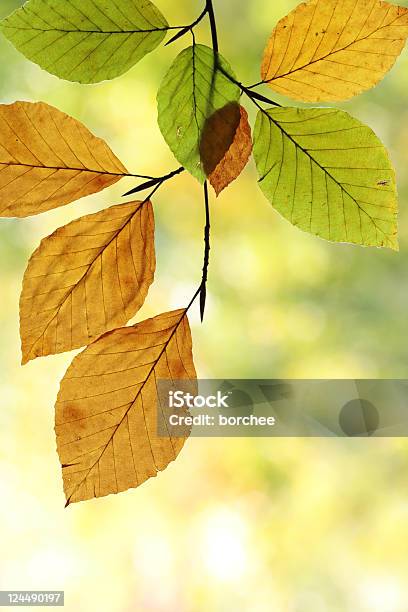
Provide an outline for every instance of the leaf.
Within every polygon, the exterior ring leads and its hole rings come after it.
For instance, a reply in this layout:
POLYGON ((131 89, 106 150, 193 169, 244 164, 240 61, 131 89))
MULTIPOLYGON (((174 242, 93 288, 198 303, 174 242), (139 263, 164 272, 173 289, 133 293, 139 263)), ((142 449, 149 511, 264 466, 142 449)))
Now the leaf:
POLYGON ((260 177, 260 186, 266 197, 280 213, 294 225, 305 231, 335 242, 346 242, 370 246, 387 247, 397 250, 397 205, 395 175, 386 150, 371 129, 344 111, 319 108, 310 109, 280 108, 262 111, 258 114, 254 136, 254 155, 260 177))
MULTIPOLYGON (((235 128, 232 141, 224 149, 226 151, 222 159, 208 172, 209 180, 215 191, 217 196, 231 183, 239 176, 247 164, 252 152, 252 143, 251 130, 248 119, 248 115, 246 111, 242 106, 235 105, 238 111, 238 124, 235 128)), ((219 135, 223 133, 222 125, 226 123, 224 118, 219 119, 218 114, 224 114, 226 109, 233 105, 229 105, 216 113, 209 119, 209 133, 219 135)), ((218 147, 218 150, 223 150, 224 147, 218 147)))
MULTIPOLYGON (((161 131, 168 145, 179 162, 195 177, 203 184, 206 178, 206 174, 200 151, 200 145, 207 120, 218 110, 233 102, 238 103, 240 96, 240 88, 230 81, 225 74, 232 74, 229 64, 219 55, 214 54, 213 50, 203 45, 194 45, 181 52, 164 78, 158 93, 158 120, 161 131)), ((219 161, 223 158, 226 150, 217 151, 219 161)))
POLYGON ((88 195, 98 192, 115 183, 125 176, 129 176, 126 169, 113 153, 104 141, 94 136, 84 125, 53 107, 43 103, 16 102, 10 105, 0 105, 0 217, 24 217, 41 213, 69 203, 88 195))
POLYGON ((68 504, 123 491, 138 486, 162 470, 178 456, 186 438, 160 437, 157 431, 157 379, 195 379, 190 330, 185 310, 178 310, 144 321, 132 327, 126 327, 109 332, 88 347, 74 359, 62 381, 56 405, 56 431, 58 452, 63 469, 64 490, 68 504))
POLYGON ((240 105, 236 102, 231 102, 213 113, 205 121, 199 145, 200 155, 202 163, 202 167, 206 176, 209 177, 224 158, 226 154, 232 145, 236 136, 241 120, 240 105))
POLYGON ((94 83, 115 78, 123 74, 159 45, 165 36, 168 25, 164 17, 149 0, 116 0, 110 3, 103 0, 30 0, 2 21, 1 29, 14 46, 28 58, 49 72, 63 79, 84 83, 94 83))
POLYGON ((405 44, 408 33, 408 9, 376 0, 312 0, 301 4, 279 22, 272 34, 265 51, 261 71, 262 79, 275 91, 288 97, 307 102, 346 100, 376 85, 392 67, 405 44))
POLYGON ((154 222, 152 206, 149 201, 122 204, 78 219, 59 229, 43 240, 30 259, 23 281, 23 289, 20 300, 20 331, 22 342, 23 364, 37 357, 64 352, 84 346, 103 333, 125 324, 135 315, 142 305, 154 277, 155 267, 154 236, 154 222))

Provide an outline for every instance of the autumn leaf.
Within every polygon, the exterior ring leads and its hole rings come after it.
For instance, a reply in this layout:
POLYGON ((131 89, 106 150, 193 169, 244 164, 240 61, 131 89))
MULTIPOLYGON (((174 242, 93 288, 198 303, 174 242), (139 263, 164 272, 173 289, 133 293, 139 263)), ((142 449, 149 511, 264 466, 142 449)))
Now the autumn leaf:
POLYGON ((275 209, 294 225, 305 231, 334 242, 346 242, 369 246, 386 247, 397 250, 397 202, 395 174, 385 148, 371 129, 344 111, 319 108, 304 109, 294 108, 276 108, 259 112, 254 135, 254 154, 260 178, 259 183, 262 190, 275 209))
MULTIPOLYGON (((207 176, 200 150, 200 146, 207 120, 218 111, 230 103, 238 103, 240 98, 240 88, 230 81, 225 74, 232 74, 230 66, 220 55, 216 55, 209 47, 202 45, 194 45, 181 52, 164 78, 158 93, 158 120, 161 131, 167 143, 178 161, 194 176, 203 184, 207 176)), ((219 161, 225 155, 226 149, 216 152, 219 161)))
POLYGON ((67 351, 84 346, 103 333, 125 324, 135 315, 142 305, 154 277, 155 266, 153 209, 150 202, 133 202, 112 207, 97 213, 85 216, 57 230, 50 236, 44 239, 31 258, 24 276, 20 305, 20 331, 22 342, 23 363, 38 357, 67 351))
POLYGON ((85 83, 94 83, 118 77, 126 72, 147 54, 156 48, 165 36, 168 25, 166 20, 156 7, 148 0, 117 0, 110 2, 99 0, 30 0, 1 22, 1 29, 14 46, 28 58, 49 72, 63 79, 85 83))
POLYGON ((223 159, 226 153, 230 148, 234 141, 241 120, 240 105, 236 102, 231 102, 216 111, 206 119, 204 124, 199 147, 203 170, 208 178, 223 159))
POLYGON ((84 125, 53 107, 43 103, 16 102, 10 105, 0 105, 0 217, 24 217, 41 213, 69 203, 88 195, 98 192, 115 183, 125 176, 129 176, 126 169, 103 140, 94 136, 84 125))
POLYGON ((265 51, 261 71, 262 79, 275 91, 288 97, 307 102, 346 100, 376 85, 392 67, 404 46, 408 35, 408 9, 377 0, 312 0, 301 4, 279 22, 272 34, 265 51))
POLYGON ((193 361, 191 337, 186 311, 180 310, 157 316, 131 327, 126 327, 107 333, 88 347, 74 359, 62 381, 56 405, 56 431, 58 451, 63 471, 64 490, 68 504, 123 491, 136 487, 166 468, 178 455, 184 444, 186 438, 160 437, 157 431, 157 397, 156 380, 161 379, 196 379, 193 361))
POLYGON ((247 164, 252 152, 252 144, 251 129, 246 110, 238 104, 231 104, 218 111, 210 117, 205 128, 200 148, 204 166, 210 182, 218 196, 221 192, 239 176, 247 164), (220 159, 220 152, 224 152, 220 159), (218 151, 217 156, 213 153, 218 151))

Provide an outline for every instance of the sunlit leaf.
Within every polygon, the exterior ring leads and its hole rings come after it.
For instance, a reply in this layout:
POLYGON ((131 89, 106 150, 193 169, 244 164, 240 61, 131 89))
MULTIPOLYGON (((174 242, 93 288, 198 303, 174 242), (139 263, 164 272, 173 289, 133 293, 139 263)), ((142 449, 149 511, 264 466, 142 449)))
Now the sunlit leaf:
POLYGON ((84 346, 103 333, 127 323, 141 307, 154 277, 155 266, 153 209, 150 202, 134 202, 112 207, 106 210, 80 218, 57 230, 50 236, 44 239, 32 256, 25 273, 20 301, 20 331, 22 342, 23 363, 40 356, 63 352, 84 346))
MULTIPOLYGON (((158 120, 161 131, 167 143, 177 159, 188 171, 200 181, 204 182, 207 176, 205 169, 207 163, 200 152, 200 146, 207 120, 215 113, 230 103, 238 103, 240 96, 240 89, 228 79, 225 73, 232 74, 230 66, 220 55, 216 56, 211 48, 201 45, 196 45, 186 49, 178 56, 165 76, 158 93, 158 120)), ((228 149, 218 150, 214 153, 220 161, 228 149)))
POLYGON ((138 486, 162 470, 177 457, 185 442, 185 437, 160 437, 157 430, 157 379, 195 379, 190 330, 185 309, 164 314, 131 327, 118 329, 104 335, 75 358, 62 381, 56 405, 56 430, 58 451, 63 470, 64 490, 68 504, 123 491, 138 486))
POLYGON ((259 184, 266 197, 279 212, 294 225, 305 231, 332 241, 398 249, 397 234, 397 204, 395 175, 386 150, 371 129, 345 112, 339 110, 318 108, 319 109, 278 108, 259 112, 254 135, 254 154, 260 178, 259 184))
POLYGON ((311 0, 300 5, 280 21, 274 30, 265 51, 261 72, 262 79, 277 92, 295 99, 310 102, 342 100, 348 99, 376 85, 392 67, 405 44, 408 34, 408 9, 377 0, 311 0))
POLYGON ((0 217, 23 217, 40 213, 67 204, 80 198, 98 192, 115 183, 128 174, 126 169, 113 153, 104 141, 96 137, 81 123, 45 103, 16 102, 10 105, 0 105, 0 217))
POLYGON ((165 36, 168 24, 157 8, 148 0, 117 0, 110 2, 103 0, 29 0, 2 22, 1 28, 6 37, 29 59, 51 73, 61 78, 82 83, 93 83, 115 78, 125 73, 148 53, 157 47, 165 36))

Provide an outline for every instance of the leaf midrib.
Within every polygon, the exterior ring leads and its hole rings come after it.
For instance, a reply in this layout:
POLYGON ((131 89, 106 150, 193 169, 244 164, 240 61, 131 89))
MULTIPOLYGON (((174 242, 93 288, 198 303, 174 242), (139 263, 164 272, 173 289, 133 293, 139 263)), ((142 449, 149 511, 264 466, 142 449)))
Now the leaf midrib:
POLYGON ((0 166, 19 166, 31 168, 45 169, 56 170, 62 170, 83 172, 87 172, 106 175, 114 176, 133 177, 138 177, 132 174, 120 172, 117 173, 105 170, 95 170, 84 167, 82 168, 78 168, 66 166, 53 166, 39 165, 29 164, 18 162, 6 162, 0 161, 0 166))
POLYGON ((149 33, 168 31, 173 28, 167 27, 158 28, 143 30, 144 29, 126 30, 109 31, 101 30, 89 30, 77 29, 69 30, 57 28, 47 28, 25 27, 18 27, 13 25, 3 24, 1 27, 2 30, 9 29, 27 31, 54 32, 68 33, 79 33, 98 34, 105 35, 126 34, 149 33))

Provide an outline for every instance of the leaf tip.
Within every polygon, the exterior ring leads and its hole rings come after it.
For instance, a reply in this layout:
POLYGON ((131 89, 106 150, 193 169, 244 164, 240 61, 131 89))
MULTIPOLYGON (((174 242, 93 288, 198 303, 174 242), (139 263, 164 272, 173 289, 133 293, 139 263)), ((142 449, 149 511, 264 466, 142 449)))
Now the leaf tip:
POLYGON ((227 185, 222 185, 218 182, 216 181, 212 175, 211 174, 208 178, 209 181, 215 193, 217 198, 218 198, 227 185))

